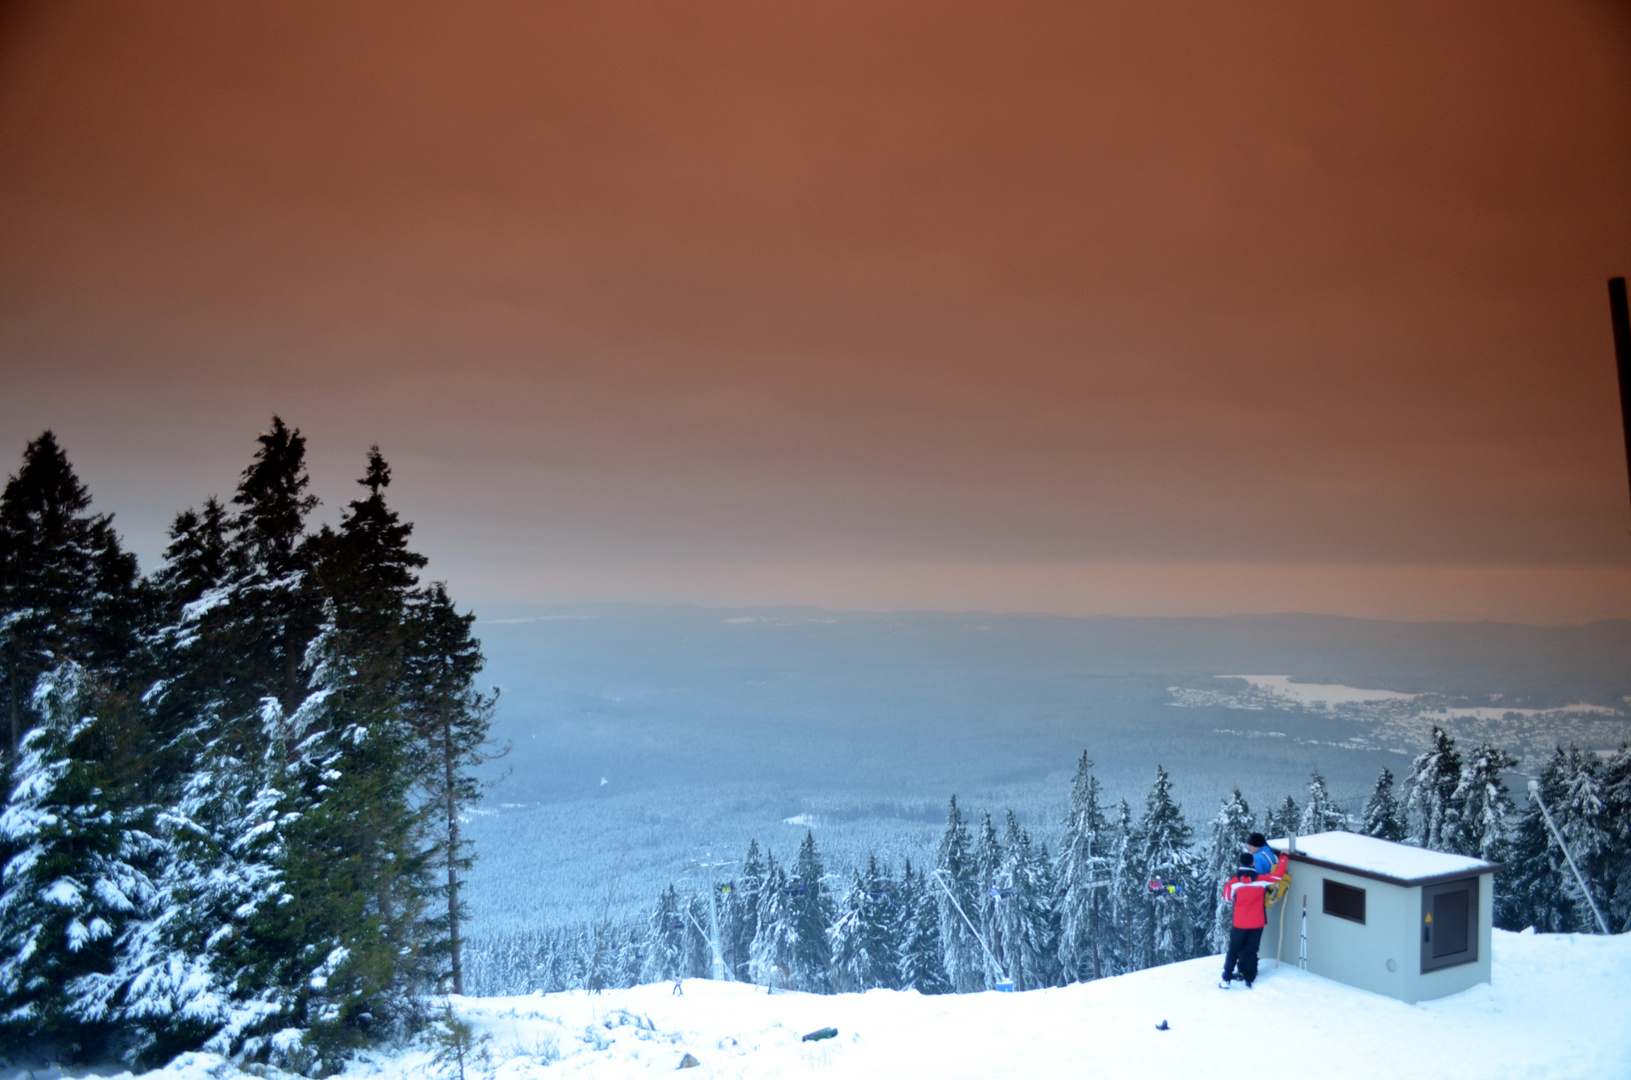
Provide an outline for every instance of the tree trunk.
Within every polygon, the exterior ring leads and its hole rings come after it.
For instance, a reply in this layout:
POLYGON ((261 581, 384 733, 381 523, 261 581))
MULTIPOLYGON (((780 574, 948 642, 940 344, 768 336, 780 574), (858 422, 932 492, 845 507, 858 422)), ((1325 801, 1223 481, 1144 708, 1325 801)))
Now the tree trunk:
POLYGON ((463 994, 461 946, 459 921, 457 868, 459 841, 456 789, 456 769, 451 721, 443 717, 444 781, 446 796, 448 828, 447 866, 451 973, 453 989, 456 994, 463 994))

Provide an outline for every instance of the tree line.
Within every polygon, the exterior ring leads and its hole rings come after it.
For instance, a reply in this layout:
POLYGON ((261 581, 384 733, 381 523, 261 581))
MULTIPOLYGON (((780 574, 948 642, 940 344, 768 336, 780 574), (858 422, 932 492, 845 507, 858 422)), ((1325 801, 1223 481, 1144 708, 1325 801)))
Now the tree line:
POLYGON ((274 416, 226 505, 213 497, 175 516, 161 567, 144 577, 49 430, 31 442, 0 496, 0 681, 6 718, 0 756, 6 799, 0 813, 0 1033, 11 1046, 34 1045, 66 1058, 115 1054, 144 1067, 197 1047, 305 1071, 332 1066, 347 1049, 419 1018, 422 994, 462 985, 460 884, 472 856, 458 819, 479 794, 471 770, 486 757, 494 698, 475 687, 483 661, 471 614, 458 612, 443 583, 419 580, 427 559, 410 548, 412 528, 386 502, 392 472, 376 446, 336 527, 313 528, 304 436, 274 416))
MULTIPOLYGON (((1338 829, 1503 863, 1495 879, 1495 925, 1546 932, 1594 932, 1595 916, 1535 802, 1515 803, 1506 783, 1518 759, 1487 742, 1463 753, 1447 733, 1434 727, 1429 747, 1415 758, 1402 786, 1384 769, 1364 805, 1350 811, 1334 802, 1321 775, 1312 774, 1302 805, 1290 795, 1258 816, 1237 788, 1198 830, 1185 818, 1165 770, 1160 769, 1139 813, 1126 800, 1108 804, 1085 751, 1080 759, 1054 851, 1036 841, 1011 812, 970 820, 954 796, 933 865, 886 867, 875 855, 839 876, 827 873, 811 832, 789 865, 752 842, 730 881, 686 893, 671 885, 660 894, 644 927, 590 926, 483 944, 483 991, 493 993, 586 988, 711 977, 714 922, 728 979, 824 994, 882 988, 934 993, 982 991, 1008 982, 1019 991, 1085 981, 1220 952, 1227 944, 1231 913, 1219 895, 1250 833, 1306 835, 1338 829)), ((1605 755, 1560 746, 1539 772, 1539 788, 1597 903, 1616 932, 1631 930, 1631 748, 1605 755)))

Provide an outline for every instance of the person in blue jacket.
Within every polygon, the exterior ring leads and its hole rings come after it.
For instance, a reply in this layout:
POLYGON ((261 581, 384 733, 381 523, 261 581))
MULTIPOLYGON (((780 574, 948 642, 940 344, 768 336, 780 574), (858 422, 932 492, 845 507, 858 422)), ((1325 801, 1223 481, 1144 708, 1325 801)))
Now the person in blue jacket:
POLYGON ((1277 859, 1274 853, 1268 846, 1268 842, 1262 833, 1253 832, 1247 839, 1247 847, 1253 859, 1255 872, 1260 876, 1268 874, 1275 865, 1277 859))

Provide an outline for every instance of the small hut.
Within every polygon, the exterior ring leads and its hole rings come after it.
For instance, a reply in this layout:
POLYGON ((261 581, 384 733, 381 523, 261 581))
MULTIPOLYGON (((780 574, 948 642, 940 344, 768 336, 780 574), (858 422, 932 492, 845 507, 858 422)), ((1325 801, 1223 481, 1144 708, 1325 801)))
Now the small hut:
POLYGON ((1290 884, 1285 896, 1269 911, 1260 956, 1296 965, 1302 952, 1305 909, 1307 970, 1315 974, 1412 1003, 1452 994, 1489 981, 1493 880, 1498 864, 1341 831, 1270 841, 1273 851, 1287 855, 1290 884))

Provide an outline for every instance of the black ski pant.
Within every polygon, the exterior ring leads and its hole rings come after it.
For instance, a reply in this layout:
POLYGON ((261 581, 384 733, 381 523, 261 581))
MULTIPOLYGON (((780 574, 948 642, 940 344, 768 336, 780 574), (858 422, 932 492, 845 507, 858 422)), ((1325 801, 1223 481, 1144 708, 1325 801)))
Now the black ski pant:
POLYGON ((1235 927, 1231 929, 1229 946, 1225 958, 1223 977, 1225 983, 1235 977, 1237 965, 1239 977, 1251 986, 1257 975, 1259 946, 1263 932, 1263 927, 1247 929, 1235 927))

